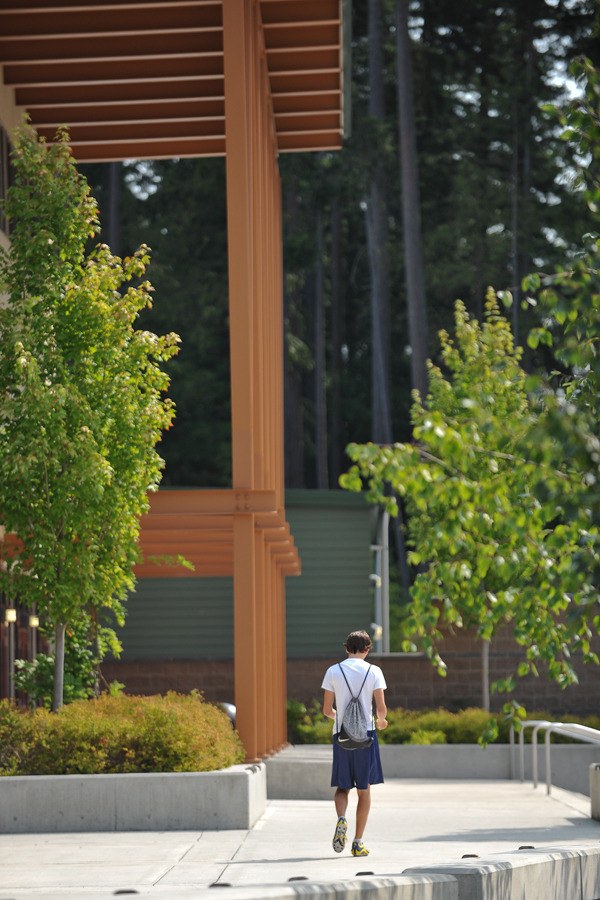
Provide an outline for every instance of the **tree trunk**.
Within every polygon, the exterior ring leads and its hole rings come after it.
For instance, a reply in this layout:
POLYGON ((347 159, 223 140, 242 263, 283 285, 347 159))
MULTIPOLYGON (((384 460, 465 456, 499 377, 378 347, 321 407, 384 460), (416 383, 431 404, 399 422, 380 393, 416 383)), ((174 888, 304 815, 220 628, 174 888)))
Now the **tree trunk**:
POLYGON ((408 0, 397 0, 396 37, 397 89, 400 162, 402 191, 402 209, 405 271, 409 330, 411 375, 412 385, 424 399, 427 393, 427 370, 426 366, 428 338, 421 230, 421 221, 414 107, 410 39, 408 28, 408 0))
POLYGON ((342 357, 344 340, 344 322, 345 316, 341 261, 342 257, 341 236, 341 211, 339 199, 336 195, 332 200, 331 221, 331 356, 330 435, 330 469, 333 485, 337 486, 339 477, 342 471, 342 405, 342 357))
POLYGON ((482 680, 481 684, 482 690, 482 708, 489 712, 490 708, 490 687, 489 664, 490 641, 488 640, 482 639, 482 650, 481 654, 482 672, 482 680))
POLYGON ((316 483, 317 489, 327 490, 329 486, 328 469, 327 413, 326 380, 326 335, 323 260, 323 216, 320 208, 317 212, 316 235, 315 309, 314 327, 315 331, 315 349, 314 353, 315 365, 314 373, 315 393, 315 429, 316 483))
POLYGON ((66 623, 58 623, 55 628, 54 645, 54 672, 53 701, 52 707, 55 712, 62 707, 64 700, 64 669, 65 641, 66 623))
POLYGON ((519 271, 519 117, 518 98, 515 97, 513 107, 513 136, 511 176, 511 256, 513 301, 512 316, 512 327, 515 343, 519 342, 519 318, 518 314, 520 298, 519 293, 520 278, 519 271))
MULTIPOLYGON (((303 372, 301 366, 290 354, 290 338, 303 338, 302 327, 298 310, 302 304, 302 289, 295 279, 290 285, 286 277, 284 284, 285 335, 284 340, 284 445, 285 486, 289 488, 305 488, 304 459, 304 443, 303 372)), ((284 196, 284 215, 283 220, 286 234, 294 235, 300 227, 300 215, 297 198, 292 191, 287 191, 284 196)))
POLYGON ((110 162, 109 167, 108 192, 106 241, 114 255, 122 256, 122 234, 120 210, 120 202, 122 186, 122 163, 118 162, 110 162))
MULTIPOLYGON (((388 256, 388 229, 384 185, 384 173, 382 164, 377 161, 371 173, 367 202, 366 225, 371 282, 371 315, 372 337, 371 347, 372 413, 372 440, 377 443, 391 443, 392 437, 390 399, 390 314, 388 256)), ((382 11, 380 0, 369 0, 369 114, 371 118, 383 122, 384 108, 382 11)))

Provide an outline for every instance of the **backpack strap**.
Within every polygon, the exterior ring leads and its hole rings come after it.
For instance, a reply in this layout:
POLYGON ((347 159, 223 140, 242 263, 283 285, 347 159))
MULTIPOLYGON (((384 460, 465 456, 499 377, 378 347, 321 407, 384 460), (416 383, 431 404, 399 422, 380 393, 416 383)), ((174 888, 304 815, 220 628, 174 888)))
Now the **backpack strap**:
POLYGON ((356 697, 353 694, 344 671, 340 662, 338 665, 341 671, 349 691, 353 700, 358 699, 366 682, 368 676, 372 667, 370 664, 364 678, 360 689, 356 697))

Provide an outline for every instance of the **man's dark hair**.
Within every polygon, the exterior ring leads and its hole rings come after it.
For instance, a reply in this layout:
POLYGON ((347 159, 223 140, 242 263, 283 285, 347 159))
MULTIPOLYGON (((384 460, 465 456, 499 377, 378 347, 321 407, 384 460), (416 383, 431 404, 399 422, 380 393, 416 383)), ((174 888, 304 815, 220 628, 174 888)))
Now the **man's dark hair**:
POLYGON ((368 633, 364 631, 356 631, 350 633, 343 644, 348 653, 352 654, 365 652, 367 650, 371 650, 372 646, 372 642, 368 633))

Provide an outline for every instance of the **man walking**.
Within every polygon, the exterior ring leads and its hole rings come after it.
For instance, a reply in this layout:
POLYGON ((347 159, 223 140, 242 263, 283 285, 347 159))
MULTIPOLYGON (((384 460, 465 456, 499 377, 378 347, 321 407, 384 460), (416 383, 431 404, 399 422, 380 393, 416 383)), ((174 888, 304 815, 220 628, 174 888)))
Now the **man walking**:
POLYGON ((322 684, 324 692, 323 714, 334 721, 333 744, 333 761, 331 785, 336 788, 334 799, 338 819, 332 843, 335 852, 341 853, 346 843, 347 823, 346 814, 350 789, 356 787, 358 795, 355 836, 352 842, 351 852, 354 857, 367 856, 369 852, 362 840, 370 809, 370 785, 384 782, 377 737, 373 722, 373 700, 375 702, 377 730, 387 728, 384 693, 386 682, 379 666, 367 664, 366 658, 372 647, 371 639, 365 631, 357 631, 349 634, 344 644, 348 658, 342 663, 331 666, 326 672, 322 684), (371 745, 364 749, 346 750, 337 743, 336 736, 340 730, 345 710, 352 697, 358 696, 367 721, 370 725, 369 736, 373 738, 371 745))

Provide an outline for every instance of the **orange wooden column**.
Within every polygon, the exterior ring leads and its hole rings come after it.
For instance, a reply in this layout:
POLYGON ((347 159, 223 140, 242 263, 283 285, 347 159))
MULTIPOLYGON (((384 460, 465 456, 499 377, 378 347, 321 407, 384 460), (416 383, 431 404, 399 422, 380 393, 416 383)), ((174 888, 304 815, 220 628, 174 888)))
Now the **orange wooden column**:
MULTIPOLYGON (((272 398, 280 396, 277 382, 283 378, 280 344, 283 336, 274 334, 273 319, 281 316, 281 233, 276 139, 259 5, 255 0, 228 0, 223 5, 223 31, 228 231, 233 489, 274 489, 277 509, 283 511, 283 414, 272 398)), ((260 529, 256 515, 235 512, 234 517, 234 622, 235 694, 238 728, 249 759, 257 759, 283 742, 280 703, 273 705, 273 684, 281 684, 280 668, 285 657, 285 646, 273 646, 272 603, 273 568, 278 564, 260 529)), ((284 595, 278 590, 278 607, 284 602, 284 595)), ((277 629, 277 642, 281 645, 281 630, 277 629)))

